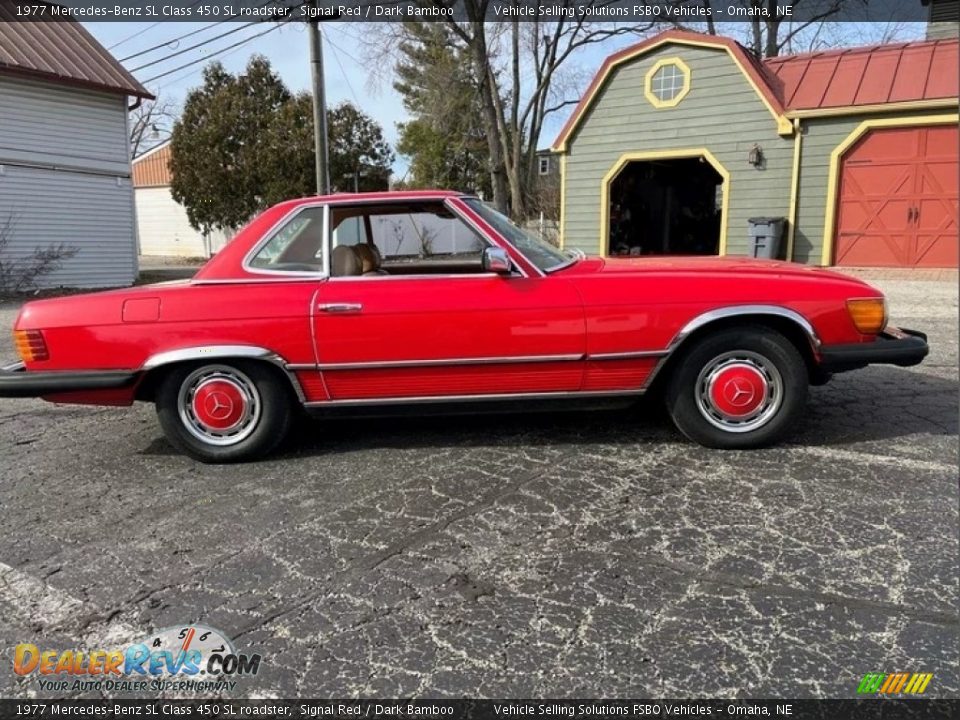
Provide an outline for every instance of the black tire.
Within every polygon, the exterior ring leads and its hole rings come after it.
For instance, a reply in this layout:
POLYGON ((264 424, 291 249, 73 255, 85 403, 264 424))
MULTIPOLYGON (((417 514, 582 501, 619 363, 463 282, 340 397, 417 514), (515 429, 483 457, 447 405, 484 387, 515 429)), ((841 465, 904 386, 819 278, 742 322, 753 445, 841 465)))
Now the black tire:
POLYGON ((693 343, 677 360, 668 379, 665 394, 666 406, 677 428, 690 439, 704 446, 722 449, 745 449, 770 445, 782 437, 799 417, 806 403, 809 382, 806 365, 798 350, 786 337, 771 329, 760 326, 745 326, 720 330, 689 342, 693 343))
POLYGON ((158 386, 155 399, 159 422, 167 438, 178 450, 199 461, 209 463, 227 463, 251 460, 268 454, 284 439, 290 427, 292 415, 292 399, 290 389, 280 375, 270 367, 256 362, 227 359, 221 362, 178 366, 170 370, 158 386))

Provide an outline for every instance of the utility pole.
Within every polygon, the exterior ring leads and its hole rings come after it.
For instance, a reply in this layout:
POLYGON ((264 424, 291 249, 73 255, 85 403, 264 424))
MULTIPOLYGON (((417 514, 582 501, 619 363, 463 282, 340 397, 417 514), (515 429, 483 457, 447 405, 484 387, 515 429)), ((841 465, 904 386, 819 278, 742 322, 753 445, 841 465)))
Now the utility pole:
POLYGON ((312 72, 313 98, 313 108, 317 194, 322 195, 328 194, 330 190, 329 165, 327 134, 327 117, 326 108, 321 34, 318 20, 309 20, 308 29, 310 41, 310 57, 312 72))

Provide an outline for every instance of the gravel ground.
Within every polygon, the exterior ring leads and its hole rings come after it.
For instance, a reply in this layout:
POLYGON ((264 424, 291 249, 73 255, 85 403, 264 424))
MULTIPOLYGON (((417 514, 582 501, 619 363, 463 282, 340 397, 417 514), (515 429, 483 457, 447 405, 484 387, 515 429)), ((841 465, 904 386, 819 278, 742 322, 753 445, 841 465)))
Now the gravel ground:
MULTIPOLYGON (((259 675, 239 678, 232 696, 753 697, 852 696, 864 672, 933 671, 927 697, 958 696, 958 312, 956 275, 930 281, 880 274, 873 280, 888 293, 894 322, 929 333, 933 354, 918 368, 876 367, 845 375, 814 391, 805 420, 785 445, 761 451, 719 453, 684 442, 654 405, 627 412, 303 424, 281 454, 262 462, 239 466, 204 466, 177 455, 162 438, 150 406, 116 409, 55 406, 39 401, 0 400, 0 529, 8 540, 0 550, 0 655, 23 641, 54 648, 116 646, 158 629, 197 621, 225 631, 241 651, 263 654, 259 675)), ((34 680, 20 681, 0 662, 0 696, 44 695, 34 680)), ((0 326, 11 326, 17 307, 0 305, 0 326)), ((0 359, 13 355, 7 333, 0 336, 0 359)))

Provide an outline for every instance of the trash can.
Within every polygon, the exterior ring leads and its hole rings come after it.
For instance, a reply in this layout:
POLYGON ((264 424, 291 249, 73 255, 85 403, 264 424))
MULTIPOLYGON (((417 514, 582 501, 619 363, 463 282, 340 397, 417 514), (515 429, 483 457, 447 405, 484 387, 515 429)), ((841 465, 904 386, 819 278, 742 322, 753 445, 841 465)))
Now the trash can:
POLYGON ((749 254, 754 258, 775 259, 780 257, 780 253, 785 217, 755 217, 748 219, 749 229, 749 254))

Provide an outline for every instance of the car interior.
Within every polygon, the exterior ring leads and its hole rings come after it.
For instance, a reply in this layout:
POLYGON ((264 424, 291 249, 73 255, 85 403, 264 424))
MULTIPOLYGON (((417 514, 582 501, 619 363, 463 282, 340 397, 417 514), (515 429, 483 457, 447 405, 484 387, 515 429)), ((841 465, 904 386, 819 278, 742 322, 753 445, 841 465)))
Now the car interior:
MULTIPOLYGON (((489 244, 440 201, 349 205, 331 208, 331 243, 330 270, 333 277, 442 274, 466 274, 483 272, 482 259, 483 249, 489 244)), ((305 272, 322 272, 324 240, 322 208, 307 208, 276 233, 250 262, 253 267, 276 271, 305 272)))
POLYGON ((440 201, 395 203, 376 205, 338 206, 331 210, 332 237, 331 272, 333 277, 385 275, 457 274, 482 272, 482 251, 487 243, 440 201), (350 257, 349 251, 353 252, 355 259, 350 257))

